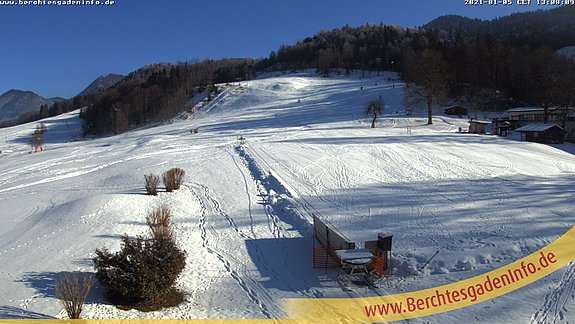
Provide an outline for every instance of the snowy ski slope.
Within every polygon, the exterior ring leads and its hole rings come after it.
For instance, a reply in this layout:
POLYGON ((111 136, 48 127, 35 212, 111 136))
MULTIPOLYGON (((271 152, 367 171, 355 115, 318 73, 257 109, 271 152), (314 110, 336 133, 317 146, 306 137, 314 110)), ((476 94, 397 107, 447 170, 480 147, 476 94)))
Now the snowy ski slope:
MULTIPOLYGON (((176 308, 149 313, 119 311, 105 300, 103 288, 95 287, 84 310, 85 318, 273 318, 283 316, 281 298, 358 297, 384 295, 423 289, 472 277, 512 262, 548 244, 575 225, 575 147, 571 144, 549 146, 496 137, 457 133, 468 126, 465 119, 437 116, 430 126, 423 115, 404 116, 403 85, 393 74, 323 78, 307 73, 271 76, 231 86, 189 120, 176 120, 171 124, 98 139, 81 139, 78 112, 46 120, 46 151, 29 155, 28 143, 35 123, 0 130, 0 318, 59 318, 66 317, 54 295, 53 283, 64 271, 94 272, 91 259, 96 248, 107 247, 116 251, 123 233, 133 236, 146 233, 145 215, 162 201, 172 208, 179 243, 187 253, 187 266, 177 285, 187 293, 186 302, 176 308), (359 246, 383 232, 393 235, 394 276, 381 282, 380 287, 345 287, 336 280, 337 270, 312 269, 312 235, 310 213, 320 214, 359 246), (177 166, 187 170, 185 187, 175 193, 145 196, 143 174, 160 173, 177 166), (382 96, 387 108, 376 129, 369 129, 370 120, 364 113, 367 103, 382 96), (438 254, 423 270, 419 270, 437 250, 438 254), (243 147, 237 146, 240 135, 247 140, 243 147)), ((573 264, 546 278, 510 294, 471 307, 421 319, 434 323, 470 321, 509 323, 546 322, 565 323, 575 321, 573 264)))

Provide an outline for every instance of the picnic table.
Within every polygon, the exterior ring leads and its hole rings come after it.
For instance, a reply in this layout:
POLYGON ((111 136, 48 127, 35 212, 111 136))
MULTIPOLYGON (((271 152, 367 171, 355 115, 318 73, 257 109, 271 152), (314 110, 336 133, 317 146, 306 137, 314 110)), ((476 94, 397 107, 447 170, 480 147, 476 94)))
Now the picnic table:
POLYGON ((368 281, 366 276, 370 274, 369 273, 368 266, 374 261, 374 257, 370 250, 366 249, 350 249, 346 250, 335 250, 336 256, 341 260, 341 268, 338 274, 338 279, 341 279, 342 271, 349 281, 368 281))

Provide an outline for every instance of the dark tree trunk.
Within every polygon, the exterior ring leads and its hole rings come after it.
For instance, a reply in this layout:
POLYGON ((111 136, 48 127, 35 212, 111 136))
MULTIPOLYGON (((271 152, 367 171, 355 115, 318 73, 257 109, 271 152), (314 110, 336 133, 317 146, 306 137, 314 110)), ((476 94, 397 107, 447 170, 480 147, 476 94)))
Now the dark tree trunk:
POLYGON ((433 112, 432 111, 432 107, 433 97, 429 96, 428 97, 427 101, 428 109, 428 123, 426 123, 430 125, 433 124, 432 116, 433 112))

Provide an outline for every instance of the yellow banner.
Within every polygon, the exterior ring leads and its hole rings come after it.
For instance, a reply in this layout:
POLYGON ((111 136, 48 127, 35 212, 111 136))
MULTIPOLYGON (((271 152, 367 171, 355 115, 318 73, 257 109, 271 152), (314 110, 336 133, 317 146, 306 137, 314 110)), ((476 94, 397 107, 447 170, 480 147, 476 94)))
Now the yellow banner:
POLYGON ((299 324, 299 321, 286 319, 125 319, 121 320, 113 319, 78 319, 80 320, 53 319, 0 319, 0 324, 25 324, 29 323, 50 324, 207 324, 205 323, 214 324, 285 324, 299 324))
POLYGON ((575 259, 575 225, 565 234, 549 245, 526 257, 508 265, 475 277, 443 286, 407 293, 377 297, 351 299, 347 298, 301 299, 286 299, 286 308, 289 318, 311 323, 367 323, 399 320, 427 316, 461 308, 489 300, 516 290, 544 277, 568 264, 575 259))

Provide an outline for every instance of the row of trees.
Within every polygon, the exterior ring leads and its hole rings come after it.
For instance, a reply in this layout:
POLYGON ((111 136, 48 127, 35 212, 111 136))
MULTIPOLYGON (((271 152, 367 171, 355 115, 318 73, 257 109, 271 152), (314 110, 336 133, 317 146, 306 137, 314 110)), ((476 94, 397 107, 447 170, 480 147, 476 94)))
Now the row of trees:
POLYGON ((558 107, 563 113, 563 127, 569 109, 575 105, 575 63, 573 59, 557 53, 549 47, 539 48, 533 51, 505 46, 488 36, 482 36, 471 42, 457 41, 440 44, 435 48, 428 48, 419 56, 414 55, 407 65, 404 75, 406 80, 415 84, 407 89, 406 96, 423 98, 427 104, 429 112, 429 123, 431 123, 431 108, 434 100, 444 104, 447 97, 457 97, 476 106, 473 108, 490 110, 506 109, 513 105, 531 105, 543 107, 545 112, 545 122, 547 122, 550 107, 558 107))
POLYGON ((321 32, 312 37, 309 37, 290 46, 281 46, 277 51, 272 51, 268 58, 257 63, 258 70, 285 70, 309 68, 316 68, 323 74, 329 74, 332 70, 336 69, 373 71, 378 70, 401 70, 401 59, 407 51, 422 52, 436 36, 437 34, 420 29, 405 29, 397 26, 379 25, 366 25, 355 28, 346 25, 342 28, 321 32))
POLYGON ((81 114, 81 118, 85 120, 84 130, 85 134, 100 134, 112 132, 118 134, 135 127, 151 122, 163 122, 170 119, 184 108, 187 100, 200 92, 211 89, 215 83, 231 82, 237 80, 251 79, 253 75, 253 59, 224 59, 219 61, 208 60, 201 62, 180 63, 175 65, 163 64, 146 67, 131 74, 115 86, 103 92, 77 99, 81 105, 86 107, 81 114))
POLYGON ((515 15, 490 22, 471 20, 459 17, 445 17, 423 28, 406 29, 396 26, 380 25, 349 26, 320 32, 293 45, 284 45, 264 59, 232 59, 196 61, 174 64, 158 64, 145 67, 129 75, 113 87, 100 93, 77 97, 41 109, 40 116, 46 117, 84 107, 81 116, 85 122, 85 134, 120 133, 146 123, 167 121, 184 107, 189 98, 217 83, 251 79, 256 72, 313 68, 325 76, 337 69, 349 72, 353 70, 375 71, 390 70, 400 72, 405 79, 418 85, 409 89, 416 96, 423 96, 430 108, 433 101, 447 96, 456 97, 475 104, 481 109, 505 109, 513 105, 567 106, 574 100, 567 94, 572 93, 572 61, 555 54, 556 47, 545 48, 525 37, 519 37, 514 41, 500 35, 481 34, 474 26, 489 24, 490 31, 515 22, 523 27, 528 22, 550 21, 554 16, 559 23, 552 31, 523 29, 524 32, 540 35, 553 33, 553 37, 562 41, 548 43, 557 46, 569 41, 571 22, 575 16, 571 8, 515 15))
POLYGON ((495 35, 503 44, 514 47, 520 47, 527 46, 533 49, 546 46, 557 48, 574 45, 575 33, 575 6, 563 6, 548 10, 541 10, 530 12, 518 13, 491 20, 472 19, 454 15, 448 15, 437 18, 422 27, 426 29, 442 30, 445 37, 451 40, 462 38, 470 40, 481 34, 488 34, 495 35))
POLYGON ((84 133, 96 135, 111 133, 119 134, 131 128, 152 122, 163 122, 169 120, 184 108, 187 101, 196 94, 207 89, 212 89, 214 84, 251 79, 255 75, 253 59, 223 59, 219 60, 196 60, 174 64, 161 63, 147 66, 131 73, 113 86, 96 93, 80 95, 68 100, 58 101, 51 105, 42 105, 39 112, 27 114, 20 118, 19 123, 29 122, 58 115, 78 109, 83 108, 80 116, 84 121, 84 133))
MULTIPOLYGON (((423 97, 430 108, 434 100, 450 97, 456 97, 476 105, 477 109, 503 110, 515 105, 536 105, 546 107, 552 105, 565 107, 574 102, 569 94, 573 93, 573 60, 555 53, 556 48, 546 47, 533 48, 530 44, 518 44, 494 36, 477 34, 472 37, 463 33, 450 37, 450 33, 439 29, 404 29, 396 26, 374 25, 365 25, 357 28, 346 27, 321 32, 291 46, 281 46, 277 52, 272 52, 269 57, 255 64, 258 70, 278 70, 308 68, 316 68, 320 73, 327 75, 336 69, 348 71, 355 69, 368 70, 391 70, 400 72, 405 79, 420 86, 408 88, 411 97, 423 97)), ((531 14, 525 19, 537 19, 537 15, 531 14)))

